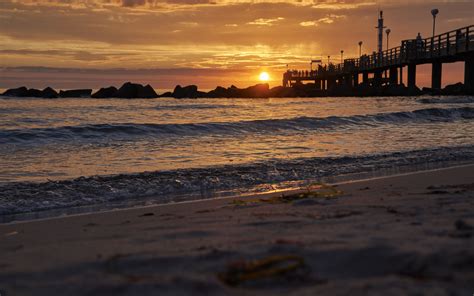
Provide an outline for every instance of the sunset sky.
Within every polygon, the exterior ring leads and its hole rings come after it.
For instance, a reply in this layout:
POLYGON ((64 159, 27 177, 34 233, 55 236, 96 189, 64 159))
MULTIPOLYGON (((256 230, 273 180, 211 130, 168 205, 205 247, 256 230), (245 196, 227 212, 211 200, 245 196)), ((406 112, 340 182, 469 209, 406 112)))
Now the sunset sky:
MULTIPOLYGON (((157 89, 170 89, 177 85, 197 84, 202 89, 211 89, 218 85, 248 86, 257 83, 260 71, 269 71, 272 86, 281 84, 281 74, 289 63, 290 68, 309 68, 309 59, 331 56, 338 62, 342 48, 346 58, 358 55, 358 41, 364 41, 363 52, 372 52, 376 45, 376 22, 379 7, 384 10, 386 24, 392 31, 390 38, 391 46, 399 45, 400 40, 414 38, 419 31, 425 38, 431 34, 432 18, 430 10, 435 7, 440 10, 437 29, 438 33, 474 24, 474 5, 472 0, 419 1, 415 0, 387 1, 364 0, 342 1, 225 0, 0 0, 0 88, 21 86, 38 87, 52 86, 58 88, 117 86, 128 80, 140 83, 149 83, 157 89)), ((445 66, 443 83, 462 81, 462 64, 445 66)), ((427 85, 429 71, 420 71, 418 84, 427 85)))

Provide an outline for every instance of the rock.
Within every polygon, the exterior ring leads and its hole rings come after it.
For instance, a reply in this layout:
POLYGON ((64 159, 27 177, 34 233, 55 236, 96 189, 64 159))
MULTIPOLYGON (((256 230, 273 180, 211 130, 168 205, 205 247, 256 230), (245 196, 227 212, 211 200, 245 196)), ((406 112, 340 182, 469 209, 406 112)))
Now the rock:
POLYGON ((144 87, 140 87, 138 88, 137 97, 140 98, 157 98, 158 96, 157 94, 152 87, 149 84, 144 87))
POLYGON ((43 97, 43 92, 41 90, 35 89, 28 89, 27 94, 26 96, 29 97, 35 97, 39 98, 43 97))
POLYGON ((76 89, 72 90, 64 90, 66 91, 61 90, 59 93, 59 97, 64 98, 84 98, 91 97, 92 89, 76 89))
POLYGON ((173 97, 173 93, 171 92, 166 92, 162 94, 161 93, 160 97, 165 97, 169 98, 173 97))
POLYGON ((277 86, 270 89, 269 92, 270 97, 286 97, 291 96, 295 94, 294 89, 290 87, 277 86))
POLYGON ((24 86, 22 87, 11 89, 6 90, 2 95, 4 96, 21 97, 26 97, 28 93, 28 89, 24 86))
POLYGON ((24 97, 28 97, 49 98, 57 98, 58 94, 55 90, 50 87, 45 88, 44 90, 32 89, 28 89, 25 87, 21 87, 14 89, 10 89, 3 93, 2 95, 7 96, 24 97))
POLYGON ((45 98, 56 98, 58 97, 58 93, 53 89, 50 87, 46 87, 42 92, 42 97, 45 98))
POLYGON ((195 85, 191 85, 183 87, 182 87, 179 85, 177 85, 174 90, 172 96, 175 98, 196 98, 200 97, 200 92, 198 92, 198 87, 195 85))
POLYGON ((140 84, 135 84, 130 82, 126 82, 128 83, 123 84, 121 88, 117 91, 117 97, 120 98, 157 98, 158 96, 156 92, 154 90, 150 85, 148 85, 144 87, 140 84))
POLYGON ((207 96, 211 98, 228 98, 230 93, 226 88, 219 86, 213 90, 207 93, 207 96))
POLYGON ((452 85, 447 85, 442 91, 443 94, 446 95, 461 95, 465 93, 465 91, 464 84, 460 82, 452 85))
POLYGON ((269 91, 269 85, 266 83, 262 84, 258 84, 238 91, 239 95, 239 97, 246 98, 267 98, 270 96, 269 91))
POLYGON ((97 93, 92 94, 92 98, 112 98, 117 97, 117 94, 118 90, 116 87, 112 86, 106 88, 102 88, 96 92, 97 93))

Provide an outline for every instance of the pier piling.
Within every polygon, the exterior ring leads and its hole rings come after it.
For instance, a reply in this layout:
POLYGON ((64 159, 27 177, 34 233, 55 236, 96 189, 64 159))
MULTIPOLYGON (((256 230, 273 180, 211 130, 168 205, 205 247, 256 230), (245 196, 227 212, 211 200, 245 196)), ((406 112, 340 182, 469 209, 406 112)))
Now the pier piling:
POLYGON ((441 89, 442 81, 442 64, 440 61, 436 61, 432 63, 432 88, 435 89, 441 89))
POLYGON ((466 91, 470 94, 474 94, 474 53, 466 57, 465 62, 465 72, 464 83, 466 91))

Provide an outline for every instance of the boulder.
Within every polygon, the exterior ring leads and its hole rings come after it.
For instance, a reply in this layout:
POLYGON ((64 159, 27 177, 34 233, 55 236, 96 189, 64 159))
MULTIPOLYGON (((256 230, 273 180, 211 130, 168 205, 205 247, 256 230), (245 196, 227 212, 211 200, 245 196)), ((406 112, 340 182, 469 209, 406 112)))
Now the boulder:
POLYGON ((135 84, 130 82, 126 82, 128 83, 123 84, 117 92, 117 97, 120 98, 157 98, 158 96, 156 92, 154 90, 150 85, 148 85, 144 87, 140 84, 135 84))
POLYGON ((230 96, 229 97, 230 92, 226 88, 219 86, 212 90, 207 93, 207 97, 214 98, 229 98, 230 96))
POLYGON ((4 96, 21 97, 25 97, 27 96, 28 90, 25 86, 22 87, 11 89, 6 90, 2 95, 4 96))
POLYGON ((162 94, 161 93, 160 97, 165 97, 169 98, 173 97, 173 93, 171 92, 166 92, 162 94))
POLYGON ((92 98, 112 98, 117 97, 117 94, 118 90, 116 87, 112 86, 106 88, 102 88, 93 94, 92 93, 92 98))
POLYGON ((461 95, 465 93, 465 91, 464 84, 460 82, 459 83, 448 85, 442 90, 442 93, 445 95, 461 95))
POLYGON ((198 87, 195 85, 191 85, 183 87, 182 87, 179 85, 177 85, 174 90, 172 96, 175 98, 196 98, 200 97, 201 93, 201 92, 198 91, 198 87))
POLYGON ((140 87, 138 88, 137 97, 140 98, 157 98, 158 96, 154 89, 153 89, 149 84, 144 87, 140 87))
POLYGON ((92 89, 75 89, 71 90, 64 90, 66 91, 61 90, 59 93, 59 97, 64 98, 86 98, 91 97, 92 89))
POLYGON ((42 97, 43 94, 41 90, 35 89, 28 89, 27 94, 26 96, 29 97, 35 97, 39 98, 42 97))
POLYGON ((266 83, 262 84, 259 84, 243 89, 238 90, 239 97, 246 98, 267 98, 270 96, 269 91, 269 85, 266 83))
POLYGON ((14 89, 10 89, 3 93, 2 95, 7 96, 24 97, 28 97, 49 98, 57 98, 58 94, 55 90, 50 87, 45 88, 44 90, 32 89, 28 89, 25 87, 21 87, 14 89))
POLYGON ((46 87, 42 92, 42 97, 45 98, 56 98, 58 97, 58 93, 53 89, 50 87, 46 87))

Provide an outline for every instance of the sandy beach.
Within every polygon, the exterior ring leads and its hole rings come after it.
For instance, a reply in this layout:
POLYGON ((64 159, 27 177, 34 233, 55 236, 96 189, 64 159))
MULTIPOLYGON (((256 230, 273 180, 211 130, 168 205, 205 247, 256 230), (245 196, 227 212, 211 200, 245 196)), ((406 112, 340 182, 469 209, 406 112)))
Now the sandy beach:
POLYGON ((342 184, 320 195, 289 201, 279 193, 267 196, 238 197, 106 212, 0 225, 0 295, 261 295, 452 295, 472 295, 474 291, 474 165, 342 184))

